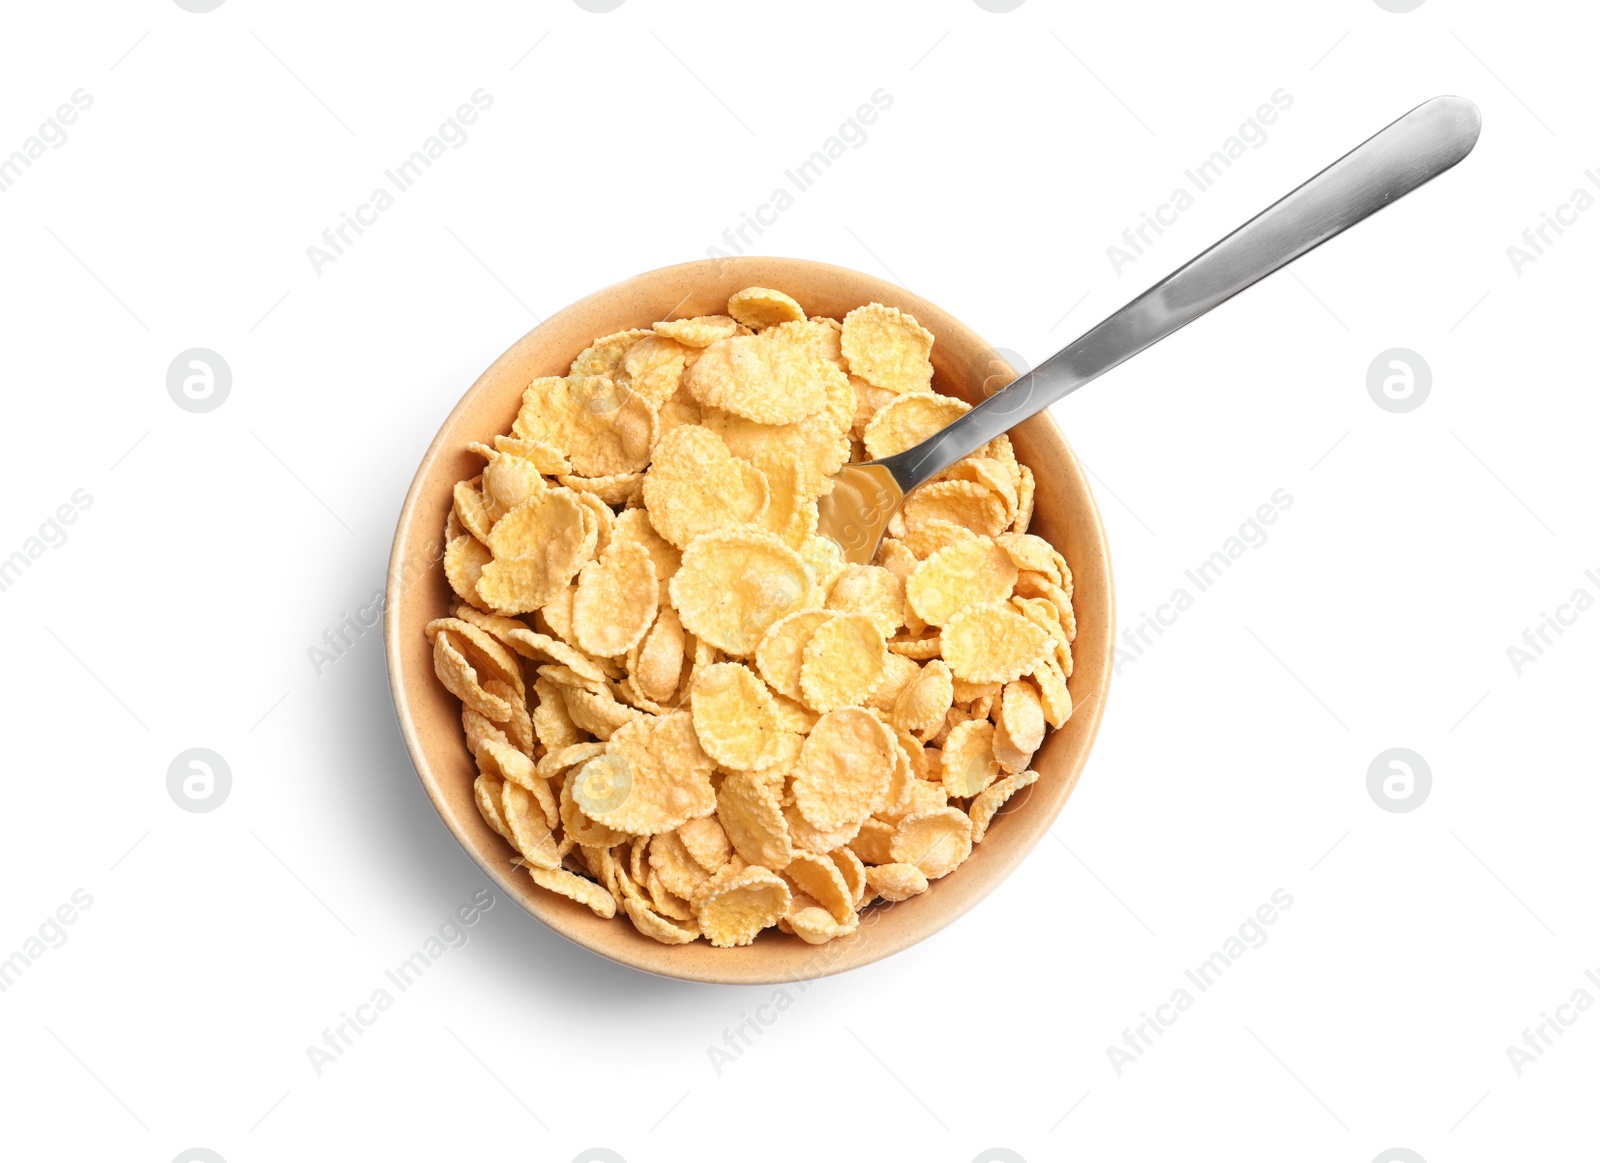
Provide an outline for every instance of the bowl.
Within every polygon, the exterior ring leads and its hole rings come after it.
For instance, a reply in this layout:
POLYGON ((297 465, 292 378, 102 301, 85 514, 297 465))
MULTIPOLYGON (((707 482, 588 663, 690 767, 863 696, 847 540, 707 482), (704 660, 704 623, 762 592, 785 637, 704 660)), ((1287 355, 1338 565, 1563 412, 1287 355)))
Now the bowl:
POLYGON ((941 308, 895 285, 852 270, 799 259, 746 257, 685 263, 638 275, 579 300, 520 338, 481 375, 450 413, 422 459, 399 516, 388 572, 384 625, 386 659, 398 723, 422 785, 449 830, 500 890, 560 935, 612 961, 663 976, 711 983, 756 984, 805 980, 869 964, 911 946, 953 922, 998 886, 1044 836, 1070 795, 1088 757, 1104 708, 1113 657, 1114 618, 1111 570, 1103 526, 1085 471, 1048 415, 1040 414, 1010 432, 1019 459, 1033 469, 1038 484, 1032 530, 1059 547, 1073 572, 1077 634, 1070 688, 1075 710, 1063 728, 1050 732, 1032 764, 1041 778, 1013 798, 963 865, 919 896, 866 910, 855 933, 816 947, 771 928, 746 948, 717 949, 704 942, 666 946, 640 934, 623 916, 604 921, 583 906, 540 888, 513 862, 513 849, 481 819, 472 795, 476 766, 464 743, 458 701, 437 681, 424 626, 451 608, 454 599, 440 564, 443 532, 455 482, 478 474, 482 464, 464 445, 509 431, 524 387, 537 376, 564 375, 573 357, 598 336, 671 318, 724 313, 729 295, 752 284, 777 288, 797 299, 809 313, 840 318, 856 306, 875 301, 907 311, 937 336, 932 355, 935 388, 975 403, 1011 376, 988 343, 941 308))

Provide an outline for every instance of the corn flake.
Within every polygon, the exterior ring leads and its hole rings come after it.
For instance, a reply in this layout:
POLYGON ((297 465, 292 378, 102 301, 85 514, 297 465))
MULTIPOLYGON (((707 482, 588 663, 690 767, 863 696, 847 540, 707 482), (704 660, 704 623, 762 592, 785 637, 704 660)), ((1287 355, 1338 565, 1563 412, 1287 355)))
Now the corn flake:
POLYGON ((718 316, 700 316, 684 319, 657 322, 652 325, 656 334, 665 336, 691 348, 704 348, 723 339, 729 338, 737 333, 739 325, 732 317, 718 316))
POLYGON ((844 707, 824 715, 805 740, 793 781, 795 805, 805 820, 820 831, 834 830, 863 820, 882 804, 893 773, 897 745, 889 728, 860 707, 844 707))
POLYGON ((699 533, 747 525, 760 520, 769 502, 768 484, 765 475, 752 465, 733 456, 719 436, 705 427, 686 425, 669 431, 660 441, 642 485, 642 495, 651 523, 664 539, 682 550, 699 533))
POLYGON ((808 596, 809 580, 799 554, 772 535, 753 531, 725 531, 702 534, 686 547, 679 570, 670 581, 669 592, 685 628, 712 647, 743 657, 752 653, 769 627, 783 616, 802 607, 808 596))
POLYGON ((778 731, 777 714, 771 694, 761 680, 743 665, 733 662, 724 662, 705 667, 695 678, 690 694, 693 723, 701 746, 709 756, 724 767, 735 770, 751 770, 768 764, 776 751, 778 731))
POLYGON ((868 454, 874 459, 881 459, 912 448, 943 429, 970 410, 970 405, 959 399, 926 391, 897 396, 878 411, 864 427, 861 438, 868 454))
POLYGON ((580 573, 573 603, 573 632, 581 648, 591 654, 608 658, 624 655, 642 640, 656 619, 659 596, 654 564, 646 548, 634 540, 611 545, 600 557, 584 566, 580 573))
POLYGON ((952 872, 971 853, 973 822, 966 814, 955 808, 937 807, 911 813, 900 821, 891 842, 891 853, 896 863, 908 863, 916 866, 928 880, 936 880, 952 872))
POLYGON ((975 682, 1010 682, 1033 670, 1054 644, 1042 629, 1001 601, 967 606, 956 613, 943 628, 941 652, 956 677, 975 682))
POLYGON ((871 618, 864 614, 840 613, 832 616, 814 631, 803 648, 799 682, 802 702, 820 714, 865 701, 881 681, 886 664, 887 651, 883 634, 871 618))
POLYGON ((698 926, 713 946, 721 948, 749 945, 762 930, 776 924, 790 906, 790 890, 782 879, 764 867, 752 866, 741 871, 717 876, 708 883, 694 902, 698 926))
POLYGON ((1034 783, 1038 778, 1038 772, 1031 770, 1025 770, 1004 776, 975 797, 969 808, 969 816, 973 823, 973 844, 979 843, 983 839, 995 815, 1017 791, 1034 783))
POLYGON ((727 303, 728 314, 736 320, 757 331, 786 322, 804 320, 805 314, 796 301, 782 292, 762 287, 750 287, 731 296, 727 303))
POLYGON ((933 371, 929 356, 934 340, 933 334, 919 325, 915 318, 894 308, 875 303, 853 309, 843 320, 841 347, 851 373, 878 387, 898 393, 929 390, 933 371))

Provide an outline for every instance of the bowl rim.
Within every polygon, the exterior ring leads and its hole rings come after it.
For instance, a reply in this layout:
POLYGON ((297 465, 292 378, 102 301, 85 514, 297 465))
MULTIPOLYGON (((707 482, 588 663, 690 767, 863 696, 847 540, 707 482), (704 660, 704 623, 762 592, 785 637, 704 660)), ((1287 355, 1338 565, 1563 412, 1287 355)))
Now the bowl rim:
MULTIPOLYGON (((982 883, 966 884, 963 894, 892 940, 852 941, 843 953, 820 967, 824 952, 845 942, 803 947, 811 953, 793 970, 751 973, 736 949, 718 951, 728 966, 704 971, 675 967, 667 954, 681 946, 624 943, 620 948, 604 948, 586 939, 573 913, 536 907, 536 903, 561 899, 523 885, 515 867, 490 858, 449 813, 407 692, 400 625, 410 583, 404 575, 416 557, 412 536, 430 470, 440 457, 456 450, 445 438, 501 368, 538 343, 538 337, 602 301, 621 297, 630 289, 675 276, 724 278, 730 269, 753 267, 751 279, 776 267, 804 267, 820 275, 834 274, 870 288, 870 300, 898 305, 929 325, 923 313, 976 338, 992 354, 996 351, 977 333, 935 304, 902 287, 855 270, 799 258, 748 255, 735 258, 699 259, 642 272, 591 292, 542 321, 507 347, 470 385, 440 423, 418 465, 399 512, 385 576, 383 620, 384 649, 392 707, 413 768, 429 800, 450 833, 495 886, 553 932, 589 952, 625 966, 665 978, 716 984, 778 984, 815 979, 878 962, 935 934, 959 919, 1002 884, 1043 839, 1063 810, 1093 750, 1111 684, 1115 646, 1116 611, 1112 567, 1103 520, 1085 469, 1047 410, 1025 422, 1043 427, 1047 439, 1059 445, 1089 518, 1080 525, 1090 542, 1097 584, 1104 586, 1105 632, 1101 648, 1091 659, 1074 649, 1075 675, 1091 660, 1101 682, 1073 703, 1073 724, 1088 716, 1081 744, 1057 779, 1065 784, 1054 807, 1033 820, 1026 834, 1017 836, 982 883)), ((1083 581, 1082 561, 1071 563, 1076 583, 1083 581)), ((442 569, 438 560, 431 560, 429 570, 442 569)))

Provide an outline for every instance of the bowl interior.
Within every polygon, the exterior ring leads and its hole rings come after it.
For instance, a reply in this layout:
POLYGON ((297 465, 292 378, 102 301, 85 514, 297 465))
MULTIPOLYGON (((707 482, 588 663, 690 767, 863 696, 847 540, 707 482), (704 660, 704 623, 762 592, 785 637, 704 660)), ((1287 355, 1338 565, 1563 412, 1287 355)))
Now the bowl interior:
POLYGON ((1067 800, 1089 753, 1103 709, 1111 671, 1114 614, 1110 567, 1102 524, 1085 473, 1054 424, 1043 413, 1010 432, 1018 456, 1038 480, 1031 530, 1058 546, 1073 572, 1077 636, 1069 688, 1076 709, 1066 726, 1050 733, 1033 762, 1041 778, 1010 801, 966 863, 916 898, 867 910, 856 933, 816 948, 771 929, 749 947, 724 951, 703 942, 667 947, 640 934, 624 919, 602 920, 584 907, 538 888, 513 861, 514 851, 481 819, 471 794, 476 768, 463 740, 458 701, 437 682, 423 627, 450 609, 454 599, 439 562, 453 485, 480 472, 482 462, 463 446, 509 431, 524 386, 536 376, 564 374, 573 357, 598 336, 664 319, 724 313, 729 295, 752 284, 777 288, 796 298, 809 313, 840 318, 856 306, 874 301, 902 308, 934 333, 935 388, 977 403, 985 378, 1004 371, 986 342, 941 309, 897 286, 847 269, 795 259, 753 257, 693 262, 644 274, 598 292, 567 308, 520 339, 476 381, 445 421, 419 467, 400 516, 390 563, 384 623, 386 656, 399 724, 421 781, 447 826, 501 890, 558 933, 605 957, 639 969, 677 978, 724 983, 771 983, 807 979, 870 963, 906 947, 948 925, 993 889, 1043 836, 1067 800))

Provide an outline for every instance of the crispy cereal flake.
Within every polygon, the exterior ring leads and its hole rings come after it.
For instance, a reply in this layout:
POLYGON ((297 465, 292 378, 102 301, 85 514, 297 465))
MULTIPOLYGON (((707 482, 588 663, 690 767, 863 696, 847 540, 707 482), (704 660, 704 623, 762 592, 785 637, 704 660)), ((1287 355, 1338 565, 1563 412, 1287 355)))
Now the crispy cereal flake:
POLYGON ((933 372, 929 357, 934 341, 934 334, 919 325, 915 318, 894 308, 875 303, 853 309, 843 320, 841 347, 851 373, 878 387, 897 393, 928 391, 933 372))
POLYGON ((824 715, 805 740, 793 781, 795 805, 805 820, 819 830, 831 830, 862 821, 880 806, 888 790, 898 749, 891 731, 873 715, 860 707, 844 707, 824 715))
POLYGON ((803 607, 810 585, 801 557, 776 537, 755 531, 723 531, 702 534, 686 547, 680 569, 670 582, 670 595, 686 629, 711 646, 734 655, 749 656, 770 626, 783 616, 803 607))
POLYGON ((803 648, 800 680, 801 700, 813 710, 825 714, 838 708, 864 702, 881 681, 886 664, 887 650, 883 634, 870 616, 853 613, 834 614, 815 630, 803 648))
POLYGON ((1043 630, 1002 601, 967 606, 954 614, 943 629, 941 651, 955 677, 974 682, 1010 682, 1033 670, 1054 645, 1043 630))

